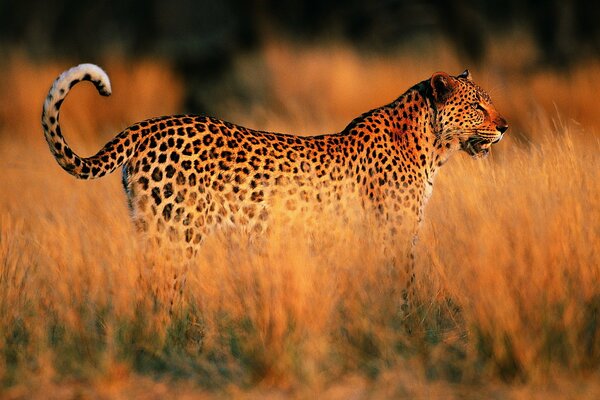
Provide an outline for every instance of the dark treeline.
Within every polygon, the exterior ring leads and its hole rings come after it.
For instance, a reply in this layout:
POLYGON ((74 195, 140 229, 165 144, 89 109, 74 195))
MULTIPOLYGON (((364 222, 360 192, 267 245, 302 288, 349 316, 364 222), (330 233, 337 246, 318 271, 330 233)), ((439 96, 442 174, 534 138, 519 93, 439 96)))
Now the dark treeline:
MULTIPOLYGON (((26 49, 30 56, 42 58, 67 56, 91 60, 107 52, 117 50, 130 56, 160 56, 170 59, 186 79, 212 79, 224 71, 235 53, 258 46, 267 35, 282 35, 296 41, 317 41, 325 39, 340 39, 367 51, 384 51, 419 37, 443 36, 449 39, 459 53, 471 64, 477 64, 485 58, 489 42, 504 32, 519 29, 529 33, 539 48, 539 63, 547 66, 565 68, 581 58, 600 55, 600 15, 598 2, 586 0, 453 0, 426 0, 422 1, 398 0, 363 1, 359 0, 336 1, 332 0, 177 0, 173 1, 109 0, 104 1, 86 0, 0 0, 0 46, 5 49, 26 49)), ((188 102, 189 108, 199 109, 191 97, 188 102)))

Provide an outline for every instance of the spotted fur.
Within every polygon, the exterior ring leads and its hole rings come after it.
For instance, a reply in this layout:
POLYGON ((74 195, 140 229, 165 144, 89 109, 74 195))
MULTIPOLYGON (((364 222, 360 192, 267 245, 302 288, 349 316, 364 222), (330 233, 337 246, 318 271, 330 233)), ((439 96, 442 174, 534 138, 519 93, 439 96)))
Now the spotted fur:
POLYGON ((292 212, 315 206, 337 205, 344 196, 354 197, 366 213, 371 213, 390 224, 392 240, 400 234, 410 240, 414 237, 439 167, 459 148, 476 157, 487 154, 491 144, 501 140, 508 124, 496 111, 488 95, 472 81, 467 70, 456 77, 440 72, 410 88, 393 102, 359 116, 339 133, 319 136, 299 136, 253 130, 205 116, 185 115, 154 118, 134 124, 120 133, 93 157, 81 158, 71 150, 62 135, 59 123, 60 106, 71 88, 80 81, 91 81, 102 95, 110 95, 110 83, 106 74, 96 65, 82 64, 61 74, 54 83, 44 104, 42 118, 45 137, 52 153, 61 167, 74 176, 83 179, 99 178, 123 165, 123 181, 134 221, 139 230, 159 242, 181 243, 193 252, 214 229, 228 225, 245 227, 250 231, 262 232, 268 225, 271 207, 277 202, 292 212))

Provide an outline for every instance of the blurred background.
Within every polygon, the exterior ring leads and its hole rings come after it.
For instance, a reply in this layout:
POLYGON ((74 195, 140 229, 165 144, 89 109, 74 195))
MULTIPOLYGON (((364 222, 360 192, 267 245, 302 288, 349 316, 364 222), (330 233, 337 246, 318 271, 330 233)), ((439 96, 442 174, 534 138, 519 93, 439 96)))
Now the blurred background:
MULTIPOLYGON (((204 0, 148 1, 34 0, 19 1, 1 0, 0 5, 0 46, 5 64, 15 52, 33 61, 64 60, 100 62, 111 56, 129 60, 158 59, 166 61, 184 86, 179 112, 219 113, 218 104, 229 95, 248 103, 264 100, 259 96, 269 92, 265 78, 235 79, 236 61, 243 55, 260 53, 275 42, 291 46, 341 46, 357 53, 362 58, 408 54, 417 55, 437 53, 443 48, 439 69, 446 63, 450 52, 459 68, 469 67, 476 75, 484 68, 505 74, 529 73, 544 67, 567 73, 580 63, 599 58, 600 50, 599 2, 584 0, 453 0, 430 0, 420 1, 398 0, 363 1, 303 0, 204 0)), ((434 72, 423 65, 419 81, 434 72)), ((398 96, 406 88, 397 87, 398 96)), ((331 59, 337 54, 329 53, 331 59)))

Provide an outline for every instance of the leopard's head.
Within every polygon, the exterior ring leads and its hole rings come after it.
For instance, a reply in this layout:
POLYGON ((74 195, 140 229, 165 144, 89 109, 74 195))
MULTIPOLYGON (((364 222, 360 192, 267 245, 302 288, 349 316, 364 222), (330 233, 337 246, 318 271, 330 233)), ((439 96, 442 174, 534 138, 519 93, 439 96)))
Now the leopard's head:
POLYGON ((457 76, 451 76, 443 72, 434 73, 430 80, 431 91, 437 112, 435 124, 436 134, 444 144, 449 143, 458 147, 473 157, 479 157, 486 156, 489 152, 491 145, 500 141, 508 128, 507 122, 496 110, 488 94, 471 80, 470 71, 466 70, 457 76))

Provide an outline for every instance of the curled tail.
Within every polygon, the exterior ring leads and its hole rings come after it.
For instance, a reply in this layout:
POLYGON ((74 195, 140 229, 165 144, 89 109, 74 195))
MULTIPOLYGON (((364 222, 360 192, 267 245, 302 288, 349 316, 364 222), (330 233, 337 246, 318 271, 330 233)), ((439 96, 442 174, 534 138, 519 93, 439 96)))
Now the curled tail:
POLYGON ((111 93, 110 80, 105 72, 99 67, 93 64, 81 64, 62 73, 54 82, 50 89, 43 106, 42 117, 42 122, 45 138, 53 155, 61 167, 74 176, 83 179, 97 178, 113 171, 122 164, 132 155, 134 143, 129 138, 129 130, 124 131, 107 144, 102 150, 92 157, 83 158, 74 153, 68 145, 61 132, 59 121, 60 106, 73 86, 82 81, 89 81, 93 83, 100 94, 108 97, 111 93))

